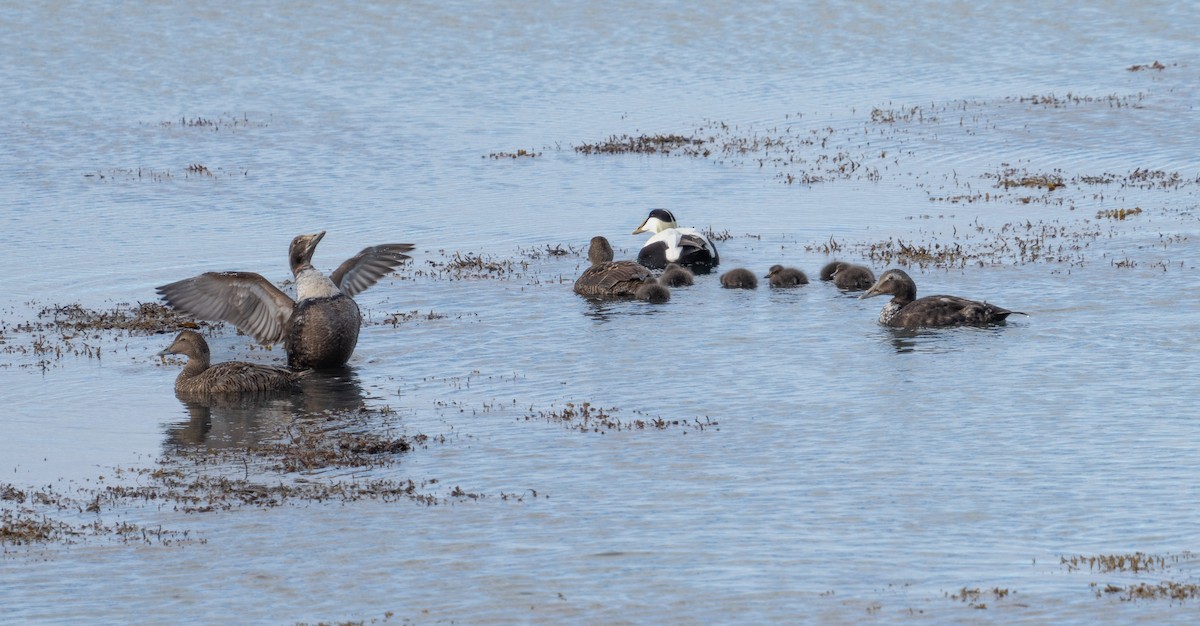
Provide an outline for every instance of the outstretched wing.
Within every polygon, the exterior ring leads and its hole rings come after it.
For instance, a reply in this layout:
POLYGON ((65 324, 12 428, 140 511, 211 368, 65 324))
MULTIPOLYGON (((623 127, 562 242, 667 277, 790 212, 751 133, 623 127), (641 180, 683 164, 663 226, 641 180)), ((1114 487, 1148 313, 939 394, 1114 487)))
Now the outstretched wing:
POLYGON ((159 287, 155 289, 169 305, 198 319, 227 321, 232 324, 264 345, 282 341, 284 328, 292 313, 295 301, 260 275, 252 272, 210 272, 159 287))
POLYGON ((406 253, 414 249, 414 244, 384 244, 366 248, 353 257, 345 261, 329 276, 342 293, 352 297, 373 285, 380 279, 410 258, 406 253))

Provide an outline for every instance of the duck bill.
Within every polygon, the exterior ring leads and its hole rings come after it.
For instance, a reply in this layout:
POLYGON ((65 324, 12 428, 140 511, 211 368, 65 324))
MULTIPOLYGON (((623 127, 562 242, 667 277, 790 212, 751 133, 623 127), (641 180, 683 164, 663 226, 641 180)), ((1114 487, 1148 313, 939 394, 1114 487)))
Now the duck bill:
POLYGON ((877 282, 869 288, 866 292, 860 295, 858 299, 864 299, 875 296, 880 295, 883 293, 877 289, 880 287, 880 282, 877 282))
POLYGON ((631 233, 635 235, 645 232, 649 232, 647 226, 651 218, 647 217, 639 227, 631 233))
POLYGON ((326 231, 324 230, 313 234, 301 236, 306 254, 310 259, 315 250, 317 245, 325 235, 326 231))

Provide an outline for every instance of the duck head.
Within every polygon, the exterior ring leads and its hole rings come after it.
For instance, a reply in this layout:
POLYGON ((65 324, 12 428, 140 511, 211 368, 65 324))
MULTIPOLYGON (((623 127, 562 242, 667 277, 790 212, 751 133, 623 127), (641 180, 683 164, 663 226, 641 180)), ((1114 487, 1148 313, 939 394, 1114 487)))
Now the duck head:
POLYGON ((895 300, 909 302, 916 299, 916 287, 914 282, 907 273, 899 269, 892 269, 885 272, 859 299, 864 299, 875 296, 888 294, 893 295, 895 300))
POLYGON ((160 357, 172 354, 180 355, 188 357, 188 369, 206 370, 210 362, 210 351, 207 343, 203 336, 193 330, 183 330, 177 336, 171 345, 155 355, 160 357))
POLYGON ((657 233, 670 228, 676 228, 677 224, 673 215, 670 211, 663 209, 653 209, 643 223, 631 234, 637 234, 645 232, 657 233))
POLYGON ((297 236, 292 240, 289 250, 289 260, 292 271, 295 275, 302 269, 311 265, 311 259, 318 244, 325 234, 325 230, 317 233, 297 236))
POLYGON ((588 256, 589 262, 593 265, 598 265, 612 261, 614 257, 614 252, 610 244, 606 238, 602 236, 596 236, 591 239, 588 256))

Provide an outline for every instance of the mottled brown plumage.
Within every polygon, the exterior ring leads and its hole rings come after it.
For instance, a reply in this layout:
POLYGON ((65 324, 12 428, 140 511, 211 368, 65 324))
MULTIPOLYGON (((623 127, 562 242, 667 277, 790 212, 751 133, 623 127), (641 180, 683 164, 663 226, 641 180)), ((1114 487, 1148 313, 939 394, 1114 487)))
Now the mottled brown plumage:
POLYGON ((180 332, 171 345, 157 355, 179 354, 188 357, 188 361, 176 380, 175 389, 178 394, 192 395, 215 394, 245 394, 294 389, 296 381, 307 374, 309 370, 297 371, 261 364, 232 361, 212 365, 209 347, 203 336, 194 331, 185 330, 180 332))
POLYGON ((591 298, 635 298, 639 287, 648 282, 656 282, 650 270, 641 264, 631 261, 613 261, 613 249, 605 237, 599 236, 592 238, 589 249, 589 261, 593 264, 582 273, 575 283, 574 290, 577 294, 591 298))
POLYGON ((774 288, 788 288, 806 284, 809 282, 807 277, 801 270, 794 268, 781 266, 777 264, 770 267, 768 273, 765 277, 769 279, 770 286, 774 288))
POLYGON ((983 302, 969 300, 955 296, 937 295, 916 299, 916 284, 906 272, 893 268, 884 273, 879 279, 860 299, 887 294, 894 296, 880 312, 879 322, 892 327, 902 328, 941 327, 965 325, 985 325, 1003 322, 1013 311, 983 302))

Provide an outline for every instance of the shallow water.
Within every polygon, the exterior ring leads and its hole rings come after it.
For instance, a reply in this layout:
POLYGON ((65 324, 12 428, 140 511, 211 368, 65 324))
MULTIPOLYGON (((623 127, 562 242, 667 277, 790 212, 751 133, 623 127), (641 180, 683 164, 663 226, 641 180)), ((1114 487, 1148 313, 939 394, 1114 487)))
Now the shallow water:
MULTIPOLYGON (((1105 4, 1076 9, 1022 3, 930 4, 911 9, 871 2, 808 6, 693 4, 687 10, 630 3, 581 6, 572 3, 243 6, 229 12, 185 3, 111 10, 61 2, 0 11, 0 105, 0 242, 2 254, 0 480, 24 489, 89 487, 118 467, 149 467, 180 448, 247 446, 290 422, 357 407, 390 408, 400 434, 446 435, 445 442, 407 452, 394 467, 363 473, 426 481, 443 502, 315 502, 197 514, 148 505, 101 515, 190 532, 193 542, 141 545, 100 540, 33 548, 8 546, 0 564, 0 619, 18 621, 278 622, 389 619, 423 622, 856 622, 914 620, 1078 623, 1188 620, 1196 600, 1123 602, 1088 585, 1195 580, 1194 558, 1146 575, 1066 570, 1060 556, 1141 552, 1178 555, 1196 549, 1198 351, 1196 78, 1198 9, 1184 3, 1105 4), (369 243, 414 241, 415 262, 357 298, 370 319, 348 372, 313 380, 301 397, 255 408, 221 407, 198 413, 172 396, 178 364, 153 357, 171 337, 103 333, 74 341, 99 348, 99 357, 21 353, 33 334, 14 329, 48 306, 77 303, 96 310, 155 299, 153 287, 206 270, 245 269, 283 281, 291 236, 328 229, 314 261, 328 270, 369 243), (591 235, 608 235, 622 258, 634 257, 643 236, 629 236, 651 207, 670 207, 685 223, 724 232, 721 268, 798 265, 814 282, 793 291, 722 291, 714 274, 673 292, 670 304, 588 303, 570 292, 591 235), (981 298, 1028 314, 997 328, 897 333, 875 323, 883 298, 859 300, 814 279, 830 255, 873 265, 870 247, 894 240, 925 246, 1008 244, 962 267, 909 267, 921 291, 981 298), (579 155, 572 146, 640 132, 713 138, 712 146, 753 145, 707 156, 579 155), (540 415, 587 402, 627 421, 662 418, 686 425, 583 433, 540 415), (513 262, 512 270, 477 279, 434 270, 457 252, 513 262), (1060 174, 1069 184, 1057 191, 996 185, 1025 174, 1060 174), (979 610, 951 596, 963 588, 1012 590, 979 610), (1126 221, 1097 217, 1098 211, 1143 208, 1126 221), (1178 185, 1130 173, 1179 172, 1178 185), (393 326, 390 315, 431 311, 393 326), (483 499, 447 497, 455 485, 483 499), (489 158, 523 149, 539 157, 489 158), (1020 240, 1045 244, 1035 259, 1020 240), (1159 59, 1164 70, 1127 71, 1159 59)), ((226 328, 209 338, 218 359, 280 360, 226 328)))

